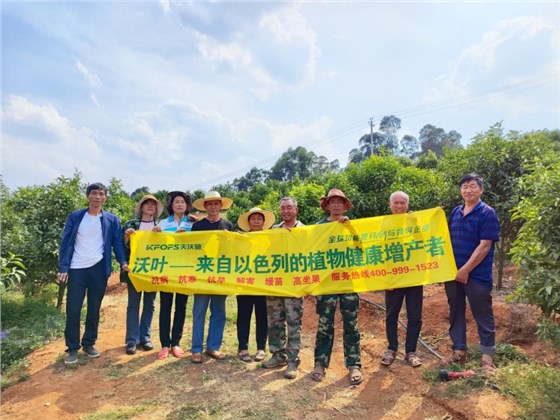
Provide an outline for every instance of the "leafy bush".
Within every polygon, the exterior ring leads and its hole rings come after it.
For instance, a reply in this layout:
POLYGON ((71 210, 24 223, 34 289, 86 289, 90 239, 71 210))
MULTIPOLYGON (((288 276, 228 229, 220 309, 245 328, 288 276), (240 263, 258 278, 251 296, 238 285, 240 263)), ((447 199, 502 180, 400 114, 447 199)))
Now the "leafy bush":
POLYGON ((11 288, 21 283, 22 278, 26 276, 25 270, 26 268, 22 261, 21 257, 16 255, 9 251, 7 257, 1 257, 1 284, 0 291, 11 288))
POLYGON ((560 326, 557 319, 560 314, 560 231, 558 227, 560 223, 560 161, 557 156, 549 156, 538 160, 532 173, 523 177, 520 182, 530 194, 521 200, 513 213, 513 218, 525 221, 513 245, 512 252, 514 261, 520 265, 520 271, 521 275, 515 293, 516 299, 539 307, 542 313, 538 328, 539 338, 549 339, 560 347, 560 326), (546 165, 546 158, 556 159, 555 163, 546 165))

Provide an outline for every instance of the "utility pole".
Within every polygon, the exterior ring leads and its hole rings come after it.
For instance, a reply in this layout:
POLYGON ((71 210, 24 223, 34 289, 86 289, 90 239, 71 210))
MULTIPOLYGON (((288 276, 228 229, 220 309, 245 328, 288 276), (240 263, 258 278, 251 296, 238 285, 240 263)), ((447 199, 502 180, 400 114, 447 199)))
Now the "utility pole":
POLYGON ((373 154, 373 129, 374 125, 373 122, 373 118, 371 118, 369 119, 370 131, 370 156, 374 155, 373 154))

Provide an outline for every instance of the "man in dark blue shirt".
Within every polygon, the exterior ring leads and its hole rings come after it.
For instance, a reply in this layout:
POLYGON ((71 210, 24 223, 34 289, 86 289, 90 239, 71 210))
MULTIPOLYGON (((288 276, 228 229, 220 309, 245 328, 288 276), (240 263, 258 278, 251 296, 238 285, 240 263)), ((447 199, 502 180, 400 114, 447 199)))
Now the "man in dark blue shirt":
POLYGON ((481 201, 481 196, 484 191, 483 180, 477 173, 470 173, 461 178, 460 189, 464 204, 454 208, 449 217, 449 228, 453 250, 458 270, 455 281, 446 282, 445 287, 450 309, 450 335, 452 342, 452 354, 442 360, 442 364, 463 363, 467 360, 466 320, 465 315, 467 298, 477 325, 479 334, 483 373, 493 373, 493 355, 495 351, 495 329, 491 293, 493 284, 492 277, 492 269, 494 249, 494 242, 499 240, 499 221, 493 208, 481 201))

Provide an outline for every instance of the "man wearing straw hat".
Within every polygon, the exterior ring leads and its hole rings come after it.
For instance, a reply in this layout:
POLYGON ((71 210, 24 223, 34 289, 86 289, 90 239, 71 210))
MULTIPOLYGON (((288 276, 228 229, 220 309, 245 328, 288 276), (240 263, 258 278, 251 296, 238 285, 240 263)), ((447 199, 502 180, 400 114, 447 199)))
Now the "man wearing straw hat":
MULTIPOLYGON (((295 380, 300 362, 299 353, 301 345, 301 331, 303 311, 303 298, 268 296, 266 300, 267 308, 269 339, 269 346, 272 357, 261 364, 265 368, 273 368, 288 365, 283 377, 295 380)), ((282 222, 273 226, 273 228, 284 228, 289 229, 304 226, 297 218, 299 210, 296 199, 292 197, 283 197, 279 203, 282 222)))
MULTIPOLYGON (((202 352, 203 348, 205 323, 206 314, 209 306, 211 312, 205 352, 207 355, 217 360, 222 360, 226 357, 220 350, 223 339, 224 328, 226 320, 225 305, 226 295, 214 295, 194 294, 191 358, 192 363, 199 364, 203 362, 202 352)), ((221 211, 230 208, 233 202, 230 198, 222 197, 218 191, 208 191, 204 198, 195 200, 193 205, 196 209, 208 212, 206 217, 193 224, 192 231, 233 230, 233 224, 221 217, 221 211)))
MULTIPOLYGON (((334 336, 334 322, 337 303, 339 303, 343 321, 343 341, 345 366, 349 369, 350 385, 359 385, 362 381, 360 343, 360 336, 358 326, 359 298, 358 293, 345 293, 343 294, 330 294, 317 296, 317 304, 316 311, 319 316, 315 347, 315 365, 312 377, 313 381, 321 382, 329 365, 332 351, 334 336)), ((317 224, 333 222, 346 223, 349 219, 343 214, 354 206, 341 190, 333 188, 320 201, 321 208, 329 215, 317 224)))

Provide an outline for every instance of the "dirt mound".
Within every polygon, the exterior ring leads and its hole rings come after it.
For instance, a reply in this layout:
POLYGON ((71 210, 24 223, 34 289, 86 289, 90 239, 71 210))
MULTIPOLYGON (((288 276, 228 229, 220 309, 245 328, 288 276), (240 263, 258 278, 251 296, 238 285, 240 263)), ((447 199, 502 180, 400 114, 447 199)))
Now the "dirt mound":
MULTIPOLYGON (((125 418, 184 418, 195 412, 206 418, 262 417, 299 419, 352 418, 508 418, 514 406, 497 392, 488 389, 459 400, 451 400, 443 396, 444 384, 432 386, 422 378, 421 370, 437 366, 437 359, 421 346, 417 349, 424 362, 423 368, 414 370, 405 364, 402 353, 390 368, 381 367, 378 359, 386 347, 384 312, 363 300, 359 317, 364 383, 357 387, 350 387, 342 353, 342 325, 339 312, 336 317, 336 336, 331 365, 323 382, 318 384, 310 380, 313 364, 313 352, 317 321, 314 297, 305 298, 300 374, 296 381, 287 381, 282 376, 282 370, 266 370, 237 361, 235 346, 225 344, 223 350, 229 355, 225 362, 207 360, 201 365, 192 365, 188 359, 157 361, 154 352, 140 352, 131 357, 124 354, 126 287, 113 275, 102 309, 102 321, 98 346, 102 353, 100 358, 93 360, 80 356, 79 366, 73 369, 65 367, 63 361, 64 339, 58 340, 30 355, 28 379, 5 390, 2 396, 2 415, 17 419, 32 417, 66 419, 75 419, 92 413, 125 412, 125 418)), ((535 313, 530 307, 507 304, 499 294, 495 300, 495 314, 499 340, 519 344, 533 357, 551 362, 558 362, 548 347, 535 343, 535 313)), ((449 316, 443 285, 425 287, 424 315, 422 336, 440 355, 449 352, 448 325, 449 316)), ((369 302, 384 304, 384 293, 378 292, 361 295, 369 302)), ((469 313, 469 342, 473 345, 478 342, 475 325, 469 313)), ((226 335, 235 337, 234 314, 229 313, 226 335)), ((188 317, 184 339, 185 349, 190 338, 190 321, 188 317)), ((157 338, 157 316, 152 334, 157 338)))

